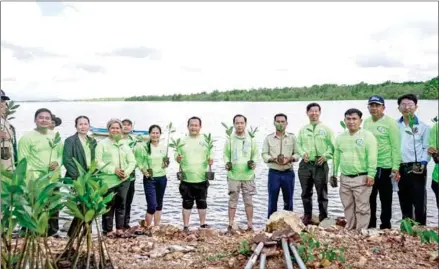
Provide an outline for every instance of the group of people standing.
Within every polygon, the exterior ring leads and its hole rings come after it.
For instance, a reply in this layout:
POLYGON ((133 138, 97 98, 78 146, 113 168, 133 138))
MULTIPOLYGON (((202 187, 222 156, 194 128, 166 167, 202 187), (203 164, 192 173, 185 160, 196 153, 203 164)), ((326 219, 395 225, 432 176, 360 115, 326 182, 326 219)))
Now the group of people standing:
MULTIPOLYGON (((328 183, 333 187, 337 187, 340 180, 340 198, 343 205, 348 229, 375 228, 377 223, 376 210, 378 193, 381 201, 381 229, 391 228, 393 187, 397 184, 400 204, 403 218, 412 218, 422 225, 426 225, 426 195, 427 165, 432 155, 436 164, 433 173, 432 187, 438 203, 438 123, 431 128, 414 116, 419 102, 414 94, 407 94, 398 98, 398 108, 402 115, 397 121, 384 114, 385 102, 381 96, 371 96, 368 101, 368 109, 371 116, 363 121, 363 113, 355 108, 347 110, 344 115, 345 131, 336 137, 331 129, 320 121, 321 107, 318 103, 311 103, 305 108, 310 123, 302 127, 297 135, 287 132, 288 119, 286 114, 275 114, 274 119, 275 132, 266 136, 260 153, 254 136, 247 131, 247 118, 240 114, 233 116, 233 133, 225 140, 223 159, 227 171, 229 234, 233 231, 235 215, 240 194, 242 194, 247 220, 247 230, 253 230, 253 198, 256 193, 255 170, 259 154, 268 167, 268 218, 277 210, 278 198, 281 189, 284 202, 284 210, 293 211, 293 199, 295 176, 292 163, 299 162, 298 175, 302 191, 301 197, 304 209, 303 224, 310 224, 312 219, 312 198, 314 185, 317 193, 320 222, 328 217, 328 183), (333 167, 330 175, 328 162, 331 158, 333 167)), ((45 108, 38 109, 34 116, 36 128, 22 136, 17 144, 14 128, 5 117, 6 105, 9 98, 1 91, 1 125, 0 138, 2 142, 1 168, 13 170, 16 162, 26 158, 29 179, 36 179, 45 173, 58 169, 63 165, 66 171, 65 177, 77 179, 79 174, 74 158, 87 171, 95 162, 111 192, 115 193, 113 200, 108 204, 109 210, 102 218, 103 233, 110 237, 131 237, 126 231, 130 228, 130 212, 135 191, 135 170, 139 169, 143 176, 143 184, 147 205, 147 210, 144 221, 146 226, 159 225, 167 183, 167 169, 170 163, 168 156, 168 147, 160 138, 163 130, 157 125, 150 126, 148 135, 140 139, 132 135, 133 125, 131 120, 110 119, 107 124, 108 136, 99 142, 89 135, 90 120, 86 115, 75 118, 76 133, 52 147, 47 142, 55 138, 56 133, 53 128, 57 123, 51 111, 45 108), (114 232, 113 219, 117 225, 114 232)), ((188 231, 191 211, 195 203, 198 211, 201 229, 209 227, 206 223, 207 199, 209 184, 209 172, 214 160, 213 150, 201 133, 202 121, 199 117, 190 117, 187 122, 188 134, 179 140, 180 145, 175 145, 174 160, 179 164, 179 190, 182 200, 183 231, 188 231)), ((55 217, 50 221, 48 236, 58 232, 58 222, 55 217)), ((74 220, 68 235, 74 230, 74 220)))

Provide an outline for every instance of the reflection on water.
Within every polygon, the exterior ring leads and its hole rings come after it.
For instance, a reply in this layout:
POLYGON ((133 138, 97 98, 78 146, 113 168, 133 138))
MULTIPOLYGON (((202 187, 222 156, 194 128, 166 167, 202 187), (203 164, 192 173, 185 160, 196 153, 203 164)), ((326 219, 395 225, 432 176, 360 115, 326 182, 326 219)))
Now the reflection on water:
MULTIPOLYGON (((249 126, 259 127, 259 131, 256 136, 259 147, 262 148, 262 143, 265 136, 273 131, 273 115, 282 112, 288 115, 288 131, 297 134, 300 128, 309 122, 305 113, 307 102, 282 102, 272 103, 220 102, 216 103, 202 102, 183 103, 159 102, 58 102, 54 103, 22 103, 13 122, 17 130, 18 137, 34 127, 33 116, 36 109, 43 107, 51 109, 64 122, 57 129, 64 139, 75 132, 74 119, 80 115, 86 115, 90 117, 93 127, 105 127, 108 120, 113 117, 130 118, 135 124, 135 129, 146 130, 152 124, 159 124, 162 128, 172 121, 177 130, 173 137, 179 137, 186 132, 187 119, 192 116, 199 116, 203 119, 202 132, 212 133, 215 141, 215 162, 212 168, 216 173, 216 178, 211 183, 208 193, 208 204, 207 223, 219 228, 226 228, 228 219, 227 214, 228 201, 226 175, 222 158, 222 150, 225 139, 225 132, 220 122, 226 122, 230 125, 234 115, 239 113, 247 116, 249 126)), ((179 182, 176 177, 178 167, 174 160, 168 170, 168 183, 165 195, 162 219, 163 223, 182 224, 181 208, 181 199, 178 189, 179 182)), ((343 118, 343 112, 352 107, 362 110, 365 116, 368 117, 367 101, 325 101, 320 103, 322 107, 322 113, 321 120, 337 133, 342 132, 338 122, 343 118)), ((254 222, 255 228, 262 228, 267 216, 267 177, 268 169, 260 159, 257 163, 256 176, 257 194, 254 198, 254 222)), ((132 223, 142 220, 146 211, 146 203, 143 190, 142 180, 138 172, 136 183, 136 191, 132 211, 132 223)), ((427 195, 427 224, 432 225, 438 225, 438 213, 434 195, 431 189, 431 172, 433 168, 432 160, 428 166, 427 195)), ((419 101, 419 116, 426 124, 431 125, 430 119, 437 115, 438 105, 436 101, 419 101)), ((343 209, 339 196, 337 188, 328 187, 329 204, 328 208, 330 216, 343 216, 343 209)), ((296 175, 294 193, 294 211, 302 213, 301 188, 297 175, 297 162, 294 168, 296 175)), ((386 113, 395 118, 401 116, 397 110, 396 100, 386 100, 386 113)), ((398 195, 393 193, 393 224, 400 220, 401 216, 399 205, 398 195)), ((246 218, 241 196, 235 220, 245 226, 246 218)), ((191 225, 199 225, 199 219, 195 208, 191 217, 191 225)), ((317 199, 314 191, 313 214, 318 215, 317 199)), ((278 210, 283 208, 282 192, 279 198, 278 210)), ((381 204, 377 202, 379 210, 381 204)))

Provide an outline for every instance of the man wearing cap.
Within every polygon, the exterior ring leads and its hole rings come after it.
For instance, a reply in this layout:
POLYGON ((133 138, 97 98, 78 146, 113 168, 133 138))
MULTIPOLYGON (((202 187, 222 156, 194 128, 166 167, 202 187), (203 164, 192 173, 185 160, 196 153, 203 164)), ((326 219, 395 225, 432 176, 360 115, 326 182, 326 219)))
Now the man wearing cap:
POLYGON ((377 171, 370 199, 370 205, 371 213, 370 222, 368 228, 376 228, 376 224, 377 194, 379 193, 381 204, 381 220, 380 229, 391 229, 392 205, 392 198, 393 194, 392 183, 392 177, 397 183, 400 177, 399 172, 399 166, 401 161, 399 128, 394 119, 384 114, 385 104, 383 97, 376 95, 372 95, 368 101, 368 109, 371 116, 364 121, 363 128, 373 133, 377 141, 377 171))
POLYGON ((1 167, 7 170, 11 171, 15 169, 15 163, 17 159, 17 148, 15 128, 13 127, 7 119, 6 110, 7 112, 7 103, 10 99, 3 90, 0 90, 1 101, 0 106, 0 111, 1 115, 0 120, 0 129, 1 151, 1 167))

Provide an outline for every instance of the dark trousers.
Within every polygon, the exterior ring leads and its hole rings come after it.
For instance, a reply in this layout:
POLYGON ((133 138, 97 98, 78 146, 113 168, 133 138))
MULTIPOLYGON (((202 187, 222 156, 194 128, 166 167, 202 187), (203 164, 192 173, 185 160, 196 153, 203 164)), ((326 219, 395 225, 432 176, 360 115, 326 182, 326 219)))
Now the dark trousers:
POLYGON ((56 234, 58 232, 59 228, 59 211, 55 211, 53 215, 50 216, 48 223, 48 233, 47 231, 48 236, 52 236, 56 234))
POLYGON ((312 217, 312 202, 313 188, 314 184, 317 193, 319 208, 319 217, 320 221, 327 218, 328 198, 328 190, 327 186, 328 182, 328 173, 329 169, 326 162, 320 166, 313 162, 306 163, 302 160, 299 164, 298 174, 302 190, 301 196, 303 204, 305 217, 310 218, 312 217))
POLYGON ((426 183, 427 167, 424 168, 423 174, 417 175, 419 174, 408 173, 412 168, 412 163, 406 164, 401 164, 400 168, 400 172, 401 176, 398 186, 399 190, 398 193, 402 215, 402 219, 409 218, 413 219, 421 225, 426 225, 426 183))
POLYGON ((278 197, 281 189, 282 189, 282 194, 284 202, 284 210, 293 211, 293 198, 294 188, 295 174, 293 170, 282 171, 278 171, 273 169, 269 169, 268 178, 268 219, 272 213, 276 212, 277 210, 278 197))
POLYGON ((143 179, 143 183, 145 195, 147 206, 147 213, 153 215, 157 211, 161 211, 163 206, 163 199, 167 184, 167 179, 165 175, 161 177, 154 177, 153 179, 144 177, 143 179))
POLYGON ((435 195, 436 199, 437 208, 439 209, 439 202, 438 191, 439 183, 434 181, 433 179, 432 182, 431 187, 435 195))
POLYGON ((115 194, 112 200, 107 204, 107 208, 111 209, 107 213, 102 216, 102 228, 104 233, 107 233, 113 231, 113 219, 115 216, 116 228, 119 230, 124 228, 125 214, 126 198, 129 187, 130 181, 124 181, 117 186, 109 189, 109 193, 114 192, 115 194))
POLYGON ((133 200, 135 192, 135 180, 131 180, 133 181, 130 181, 128 189, 126 198, 125 213, 124 227, 127 228, 129 228, 131 207, 133 200))
POLYGON ((377 168, 377 172, 375 178, 375 180, 370 198, 370 207, 371 213, 370 222, 368 228, 376 228, 376 224, 377 216, 376 218, 377 200, 378 192, 381 204, 381 213, 380 217, 381 221, 380 229, 391 229, 392 205, 392 199, 393 193, 392 180, 390 177, 392 170, 391 168, 377 168))

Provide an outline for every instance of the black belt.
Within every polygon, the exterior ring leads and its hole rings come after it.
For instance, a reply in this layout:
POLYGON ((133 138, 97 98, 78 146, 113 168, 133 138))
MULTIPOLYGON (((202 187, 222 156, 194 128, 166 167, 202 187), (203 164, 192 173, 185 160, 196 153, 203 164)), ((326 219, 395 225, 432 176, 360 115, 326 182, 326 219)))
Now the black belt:
POLYGON ((285 170, 278 170, 270 168, 269 171, 270 172, 271 171, 272 172, 281 173, 285 173, 293 171, 294 170, 289 169, 285 170))
POLYGON ((360 173, 352 175, 342 175, 344 176, 354 178, 354 177, 363 176, 369 174, 367 172, 364 172, 360 173))
POLYGON ((413 166, 413 164, 416 162, 409 162, 407 163, 401 163, 400 165, 404 167, 413 166))

